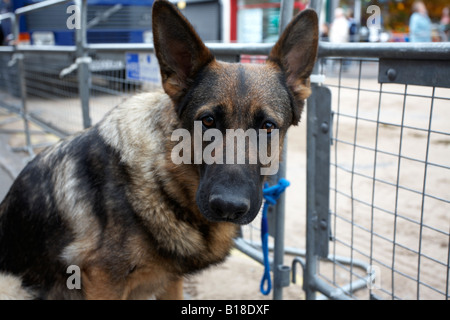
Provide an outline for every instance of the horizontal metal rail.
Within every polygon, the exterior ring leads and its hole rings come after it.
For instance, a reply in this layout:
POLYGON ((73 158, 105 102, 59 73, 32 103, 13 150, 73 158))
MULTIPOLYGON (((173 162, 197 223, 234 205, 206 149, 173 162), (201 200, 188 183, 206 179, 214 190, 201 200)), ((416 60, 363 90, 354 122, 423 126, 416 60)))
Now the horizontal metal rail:
POLYGON ((10 46, 0 46, 0 53, 11 53, 15 52, 14 47, 10 46))
POLYGON ((53 53, 75 53, 76 51, 76 46, 65 46, 43 45, 19 45, 17 46, 16 47, 16 51, 21 52, 34 52, 53 53))
POLYGON ((450 60, 450 42, 434 43, 341 43, 320 42, 319 47, 319 57, 331 57, 335 56, 340 57, 364 57, 401 59, 434 60, 450 60))
MULTIPOLYGON (((338 44, 326 42, 319 42, 319 57, 352 57, 375 58, 411 59, 444 60, 450 60, 450 43, 421 43, 417 44, 413 43, 354 43, 338 44)), ((261 55, 268 55, 274 43, 206 43, 207 47, 215 54, 220 55, 238 55, 242 54, 261 55)), ((153 44, 87 44, 86 49, 91 52, 99 52, 106 51, 110 52, 119 51, 145 51, 154 52, 154 48, 153 44)), ((76 46, 55 46, 33 45, 18 45, 16 50, 22 52, 76 52, 76 46)), ((1 47, 0 52, 9 51, 13 51, 13 47, 1 47)))
POLYGON ((14 13, 18 16, 24 14, 31 12, 35 12, 55 5, 58 5, 73 1, 74 0, 49 0, 45 1, 30 5, 20 8, 16 9, 14 13))
POLYGON ((0 21, 3 20, 4 20, 8 19, 13 20, 15 17, 14 13, 10 12, 5 13, 1 14, 0 15, 0 21))

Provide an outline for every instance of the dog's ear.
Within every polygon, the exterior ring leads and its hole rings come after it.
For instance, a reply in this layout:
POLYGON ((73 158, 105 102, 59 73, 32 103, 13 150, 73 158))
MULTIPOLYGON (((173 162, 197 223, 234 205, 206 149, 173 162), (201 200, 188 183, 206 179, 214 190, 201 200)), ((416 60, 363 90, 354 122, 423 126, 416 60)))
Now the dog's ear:
POLYGON ((167 1, 163 0, 154 1, 152 12, 152 24, 155 52, 159 62, 162 78, 163 87, 165 91, 175 103, 177 107, 193 82, 198 72, 205 66, 215 59, 214 57, 202 41, 186 18, 182 15, 174 5, 167 1))
POLYGON ((304 101, 311 93, 310 89, 309 76, 311 75, 316 59, 318 47, 318 17, 314 10, 307 9, 301 12, 291 21, 282 34, 280 38, 271 51, 267 61, 275 63, 282 69, 285 74, 287 86, 291 91, 295 100, 293 124, 297 124, 300 118, 304 103, 304 101))

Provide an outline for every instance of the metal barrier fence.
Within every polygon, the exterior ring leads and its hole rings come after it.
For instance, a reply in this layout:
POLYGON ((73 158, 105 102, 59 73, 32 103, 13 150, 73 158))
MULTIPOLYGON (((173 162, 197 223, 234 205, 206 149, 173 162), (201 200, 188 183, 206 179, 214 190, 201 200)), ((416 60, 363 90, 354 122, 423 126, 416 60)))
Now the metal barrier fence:
MULTIPOLYGON (((307 105, 307 186, 306 249, 284 248, 284 203, 271 212, 271 261, 274 274, 274 299, 282 298, 283 287, 287 286, 290 268, 284 265, 283 258, 286 253, 293 257, 292 273, 295 280, 298 263, 303 267, 303 287, 309 300, 324 297, 335 299, 359 298, 406 299, 449 298, 450 196, 447 187, 450 180, 449 152, 450 130, 446 123, 450 110, 450 93, 448 81, 450 45, 446 44, 415 45, 383 44, 350 44, 337 46, 321 42, 316 73, 325 75, 325 80, 318 77, 307 105)), ((95 45, 86 43, 83 33, 78 32, 76 46, 61 47, 23 46, 0 48, 0 107, 23 119, 25 136, 25 150, 33 155, 33 136, 38 129, 63 137, 96 123, 113 107, 136 92, 154 90, 160 86, 126 78, 126 52, 153 53, 153 47, 147 44, 95 45)), ((207 44, 215 55, 222 60, 239 61, 241 55, 267 55, 272 44, 207 44)), ((256 225, 245 229, 235 243, 237 248, 262 263, 258 229, 256 225)))
POLYGON ((450 84, 446 75, 450 70, 450 53, 447 43, 439 55, 439 48, 423 45, 394 46, 349 45, 335 46, 323 43, 319 71, 327 76, 323 86, 315 86, 308 105, 308 214, 306 261, 298 260, 305 266, 304 287, 308 298, 315 298, 317 291, 331 298, 410 299, 449 299, 450 219, 449 211, 450 195, 447 187, 450 181, 449 149, 450 129, 446 121, 450 111, 450 84))

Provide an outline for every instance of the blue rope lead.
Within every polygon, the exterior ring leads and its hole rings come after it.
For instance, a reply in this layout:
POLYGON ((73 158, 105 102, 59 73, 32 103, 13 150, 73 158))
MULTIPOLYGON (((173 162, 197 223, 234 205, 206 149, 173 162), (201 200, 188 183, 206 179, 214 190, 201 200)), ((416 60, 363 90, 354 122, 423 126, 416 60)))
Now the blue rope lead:
POLYGON ((269 233, 268 232, 268 228, 267 213, 269 205, 275 205, 277 200, 280 196, 290 184, 288 180, 281 178, 278 183, 279 184, 269 187, 268 183, 265 183, 263 190, 263 195, 265 202, 263 207, 263 211, 261 225, 261 236, 264 265, 264 273, 261 282, 260 286, 260 290, 262 294, 267 295, 270 293, 272 287, 270 271, 268 240, 269 233))

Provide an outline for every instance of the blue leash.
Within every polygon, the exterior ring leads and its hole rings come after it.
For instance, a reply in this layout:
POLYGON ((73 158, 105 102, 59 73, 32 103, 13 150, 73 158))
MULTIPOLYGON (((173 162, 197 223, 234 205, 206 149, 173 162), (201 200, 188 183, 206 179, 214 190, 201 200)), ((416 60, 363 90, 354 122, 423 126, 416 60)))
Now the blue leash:
POLYGON ((288 180, 283 178, 279 180, 278 184, 270 187, 266 182, 263 189, 263 195, 265 202, 263 207, 263 211, 261 225, 261 234, 262 248, 264 261, 264 273, 262 279, 261 278, 260 290, 262 294, 267 295, 270 293, 272 286, 270 271, 268 240, 269 233, 268 232, 268 228, 267 213, 269 205, 275 205, 277 200, 280 196, 290 184, 288 180), (266 289, 264 287, 266 283, 266 289))

